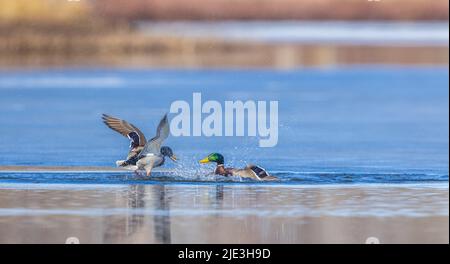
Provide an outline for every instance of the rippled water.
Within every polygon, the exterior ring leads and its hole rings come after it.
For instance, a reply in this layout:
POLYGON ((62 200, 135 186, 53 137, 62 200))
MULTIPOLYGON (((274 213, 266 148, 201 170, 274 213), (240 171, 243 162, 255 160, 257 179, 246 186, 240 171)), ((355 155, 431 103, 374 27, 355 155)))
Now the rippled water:
MULTIPOLYGON (((227 177, 216 175, 212 175, 210 171, 203 170, 187 173, 182 170, 177 170, 168 172, 154 172, 150 178, 143 176, 138 176, 130 172, 117 173, 91 172, 75 172, 71 173, 57 172, 0 172, 0 182, 7 183, 51 183, 74 184, 157 184, 161 183, 166 184, 177 183, 208 184, 218 182, 224 184, 245 184, 266 184, 266 182, 257 182, 251 179, 236 177, 227 177)), ((323 184, 357 184, 380 183, 384 184, 407 183, 448 183, 448 175, 430 174, 415 174, 395 173, 391 174, 369 173, 316 173, 283 171, 271 171, 271 174, 279 178, 277 181, 270 182, 273 185, 282 184, 289 184, 293 185, 302 184, 314 185, 323 184)))

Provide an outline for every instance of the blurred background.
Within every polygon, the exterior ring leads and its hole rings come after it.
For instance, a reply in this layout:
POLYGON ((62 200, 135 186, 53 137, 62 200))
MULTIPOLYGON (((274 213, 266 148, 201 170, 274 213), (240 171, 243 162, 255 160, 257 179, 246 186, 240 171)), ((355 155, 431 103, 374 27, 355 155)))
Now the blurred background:
POLYGON ((421 64, 448 65, 448 14, 449 2, 445 0, 427 1, 423 0, 212 0, 7 0, 0 0, 0 68, 74 66, 160 67, 192 68, 215 67, 266 67, 286 69, 308 66, 330 66, 356 64, 421 64))

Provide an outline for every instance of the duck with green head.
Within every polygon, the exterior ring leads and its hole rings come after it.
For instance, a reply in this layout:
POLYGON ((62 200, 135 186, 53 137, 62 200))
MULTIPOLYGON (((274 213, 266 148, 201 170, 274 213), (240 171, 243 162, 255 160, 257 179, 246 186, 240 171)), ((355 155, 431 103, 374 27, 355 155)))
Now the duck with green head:
POLYGON ((238 176, 244 178, 250 178, 258 180, 277 180, 277 178, 273 176, 269 175, 269 173, 264 169, 256 165, 247 165, 244 169, 228 168, 224 168, 224 159, 223 155, 217 153, 213 153, 198 162, 203 163, 208 163, 212 162, 217 164, 214 173, 215 174, 225 176, 238 176))

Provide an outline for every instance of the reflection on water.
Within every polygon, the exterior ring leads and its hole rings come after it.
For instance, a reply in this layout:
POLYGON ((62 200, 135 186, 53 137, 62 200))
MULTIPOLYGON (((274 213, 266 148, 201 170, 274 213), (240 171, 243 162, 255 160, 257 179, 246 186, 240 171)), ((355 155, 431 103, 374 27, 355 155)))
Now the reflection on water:
POLYGON ((113 213, 109 217, 104 216, 105 226, 105 231, 102 237, 104 242, 126 241, 128 237, 153 236, 155 243, 171 243, 170 218, 170 211, 169 202, 165 193, 165 185, 155 185, 152 190, 146 190, 145 185, 131 185, 127 188, 123 188, 121 196, 127 201, 125 208, 116 208, 124 213, 117 214, 113 213), (148 207, 160 212, 166 212, 163 214, 146 214, 147 209, 146 202, 146 195, 150 196, 151 203, 148 207), (146 225, 151 223, 153 230, 147 230, 146 225))
POLYGON ((383 242, 448 242, 448 184, 435 184, 422 185, 337 185, 303 186, 273 185, 190 185, 186 184, 122 185, 96 186, 90 185, 44 185, 2 184, 0 188, 0 243, 63 243, 68 236, 77 236, 82 243, 335 243, 363 243, 368 236, 376 236, 383 242))
POLYGON ((154 227, 155 238, 157 242, 162 243, 171 243, 170 216, 170 207, 168 197, 167 199, 166 194, 165 185, 156 185, 154 195, 156 196, 154 200, 154 207, 156 210, 166 212, 165 214, 159 215, 155 215, 154 217, 155 229, 154 227))

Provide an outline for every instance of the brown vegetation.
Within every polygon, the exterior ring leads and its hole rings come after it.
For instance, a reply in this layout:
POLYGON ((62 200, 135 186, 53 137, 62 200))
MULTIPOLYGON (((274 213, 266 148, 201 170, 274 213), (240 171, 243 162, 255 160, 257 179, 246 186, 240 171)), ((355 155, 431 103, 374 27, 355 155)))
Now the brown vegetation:
POLYGON ((74 66, 85 65, 115 67, 177 67, 192 68, 215 67, 265 67, 287 69, 308 66, 316 66, 325 67, 341 65, 362 64, 410 64, 414 65, 427 64, 433 64, 448 65, 449 51, 448 47, 430 47, 362 46, 281 44, 227 42, 222 40, 167 38, 158 38, 129 34, 118 35, 114 34, 98 38, 91 36, 67 38, 63 37, 43 38, 14 40, 7 42, 0 41, 0 68, 9 67, 74 66))
POLYGON ((213 20, 234 19, 245 20, 258 19, 271 20, 289 19, 312 20, 324 20, 328 19, 339 20, 446 20, 449 16, 449 2, 445 0, 381 0, 377 1, 361 0, 95 0, 94 5, 94 12, 113 19, 140 20, 144 19, 157 20, 213 20))
POLYGON ((82 0, 75 2, 56 0, 0 0, 0 67, 64 65, 80 65, 167 66, 202 67, 208 66, 278 67, 287 68, 308 65, 328 65, 354 63, 429 63, 448 64, 448 47, 413 47, 406 49, 398 47, 355 47, 316 45, 248 43, 231 42, 224 40, 153 36, 141 34, 132 29, 133 21, 143 19, 163 20, 176 19, 367 19, 448 19, 448 0, 429 1, 423 0, 380 0, 380 2, 371 2, 363 0, 183 0, 82 0))

